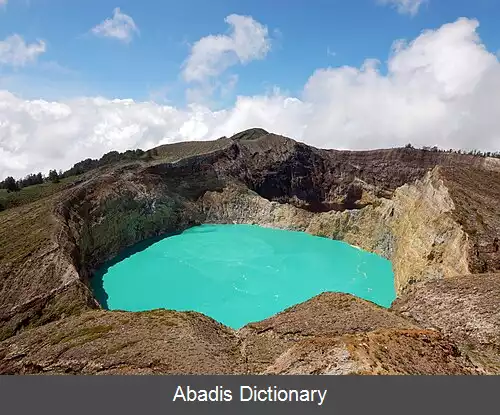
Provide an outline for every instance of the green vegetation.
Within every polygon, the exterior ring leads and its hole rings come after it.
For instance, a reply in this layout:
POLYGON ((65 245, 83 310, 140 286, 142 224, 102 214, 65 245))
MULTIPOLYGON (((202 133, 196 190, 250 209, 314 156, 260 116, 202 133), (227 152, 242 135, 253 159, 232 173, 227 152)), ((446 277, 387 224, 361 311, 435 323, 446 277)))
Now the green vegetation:
POLYGON ((99 159, 91 159, 89 158, 77 163, 70 169, 60 175, 60 177, 65 178, 85 173, 98 168, 122 162, 132 161, 144 159, 148 159, 150 156, 149 152, 145 152, 140 149, 135 150, 128 150, 122 153, 115 151, 108 152, 99 159))
POLYGON ((17 191, 13 192, 6 189, 0 189, 0 211, 6 209, 21 206, 52 195, 66 188, 78 179, 78 177, 74 176, 63 179, 56 183, 48 182, 21 188, 17 191))
POLYGON ((48 176, 48 180, 53 183, 59 183, 60 179, 59 180, 59 175, 56 170, 50 170, 48 176))
POLYGON ((18 184, 13 177, 10 176, 6 178, 3 185, 8 192, 18 191, 20 190, 18 184))
POLYGON ((53 169, 49 171, 47 177, 43 177, 42 173, 35 174, 31 174, 22 179, 16 180, 10 176, 0 182, 0 211, 6 209, 22 205, 42 198, 53 194, 64 189, 66 185, 75 181, 78 176, 95 169, 120 162, 138 160, 143 158, 147 159, 152 156, 141 150, 130 150, 123 153, 113 151, 106 154, 98 160, 88 159, 75 164, 72 168, 64 172, 53 169))
POLYGON ((52 230, 53 222, 50 212, 52 201, 45 200, 22 206, 17 209, 0 212, 0 241, 8 241, 8 243, 0 243, 0 264, 7 262, 11 263, 14 268, 16 264, 23 262, 26 258, 41 247, 46 246, 51 243, 50 235, 52 230))
MULTIPOLYGON (((459 150, 451 149, 442 149, 436 146, 431 147, 427 146, 424 146, 420 149, 423 151, 446 153, 453 154, 470 155, 479 157, 483 157, 500 158, 500 152, 483 152, 475 149, 466 151, 458 149, 459 150)), ((405 144, 405 148, 410 149, 416 149, 411 143, 405 144)))
POLYGON ((66 343, 78 340, 77 344, 73 346, 84 344, 97 339, 101 337, 113 329, 113 326, 107 325, 98 325, 96 326, 84 327, 75 332, 66 333, 62 333, 52 338, 51 341, 52 344, 66 343))
POLYGON ((21 188, 44 183, 44 178, 41 172, 37 173, 39 174, 31 174, 25 177, 25 178, 18 181, 18 186, 21 187, 21 188))

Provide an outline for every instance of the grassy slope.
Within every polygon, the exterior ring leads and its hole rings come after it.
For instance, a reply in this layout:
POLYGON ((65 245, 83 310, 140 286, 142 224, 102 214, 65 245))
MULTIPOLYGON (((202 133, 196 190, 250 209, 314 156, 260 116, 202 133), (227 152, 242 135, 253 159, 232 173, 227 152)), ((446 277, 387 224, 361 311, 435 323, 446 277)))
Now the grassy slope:
POLYGON ((197 141, 168 144, 160 146, 155 149, 158 153, 154 157, 154 162, 169 162, 169 163, 177 161, 183 158, 204 154, 210 153, 214 151, 220 150, 228 146, 231 141, 230 139, 225 137, 220 139, 211 141, 197 141))
POLYGON ((0 258, 0 266, 10 263, 14 270, 20 265, 35 251, 49 242, 53 223, 51 212, 55 195, 61 191, 71 186, 81 176, 74 176, 62 180, 58 183, 45 183, 24 188, 17 192, 8 192, 4 189, 0 189, 0 204, 6 210, 0 211, 0 258))
POLYGON ((7 263, 11 263, 13 268, 22 263, 34 252, 49 241, 53 222, 50 212, 52 205, 52 199, 50 198, 0 212, 0 249, 0 268, 7 263))
POLYGON ((52 195, 70 186, 74 182, 80 178, 80 176, 74 176, 63 179, 58 183, 53 183, 49 182, 37 185, 26 187, 17 192, 9 192, 5 189, 0 189, 0 204, 6 209, 18 207, 52 195))

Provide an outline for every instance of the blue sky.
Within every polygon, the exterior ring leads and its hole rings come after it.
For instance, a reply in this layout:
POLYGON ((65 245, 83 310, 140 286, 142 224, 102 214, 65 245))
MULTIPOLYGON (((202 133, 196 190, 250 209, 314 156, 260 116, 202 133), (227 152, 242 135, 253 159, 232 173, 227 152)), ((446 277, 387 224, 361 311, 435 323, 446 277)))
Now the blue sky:
POLYGON ((407 144, 500 151, 500 64, 498 60, 500 3, 496 0, 215 0, 210 2, 199 0, 167 1, 141 0, 0 0, 0 178, 8 174, 18 177, 34 171, 65 168, 86 157, 98 158, 107 151, 151 147, 170 142, 213 139, 252 127, 260 127, 323 148, 360 149, 401 146, 407 144))
POLYGON ((247 1, 219 0, 210 2, 199 0, 168 1, 150 0, 10 0, 0 18, 0 39, 17 32, 28 42, 43 38, 47 43, 47 51, 39 60, 40 66, 13 70, 3 68, 3 72, 15 75, 10 80, 14 90, 29 98, 45 97, 52 99, 79 94, 102 95, 111 98, 132 98, 137 100, 158 99, 165 96, 177 105, 184 105, 184 84, 179 75, 181 66, 189 53, 189 45, 206 35, 227 33, 228 27, 223 18, 233 13, 250 16, 269 27, 274 46, 265 59, 234 68, 228 72, 238 74, 239 81, 233 93, 248 95, 260 93, 275 85, 297 95, 316 68, 347 65, 359 67, 366 58, 376 58, 385 63, 392 42, 399 38, 414 39, 422 30, 433 29, 464 16, 477 18, 481 23, 479 33, 490 50, 500 49, 498 22, 500 15, 500 2, 493 0, 436 0, 422 4, 416 16, 400 14, 393 7, 380 5, 376 0, 272 0, 251 0, 247 1), (129 44, 89 35, 90 29, 111 15, 114 8, 119 6, 122 12, 132 17, 141 33, 129 44))

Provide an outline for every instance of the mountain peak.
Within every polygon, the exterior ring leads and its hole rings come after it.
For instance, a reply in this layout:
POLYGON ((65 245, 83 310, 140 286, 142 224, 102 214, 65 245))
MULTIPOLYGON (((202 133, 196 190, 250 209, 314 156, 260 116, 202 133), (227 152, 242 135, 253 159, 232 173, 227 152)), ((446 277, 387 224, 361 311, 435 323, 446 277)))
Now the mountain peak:
POLYGON ((270 133, 261 128, 250 128, 252 129, 248 129, 236 134, 231 137, 232 140, 254 140, 270 133))

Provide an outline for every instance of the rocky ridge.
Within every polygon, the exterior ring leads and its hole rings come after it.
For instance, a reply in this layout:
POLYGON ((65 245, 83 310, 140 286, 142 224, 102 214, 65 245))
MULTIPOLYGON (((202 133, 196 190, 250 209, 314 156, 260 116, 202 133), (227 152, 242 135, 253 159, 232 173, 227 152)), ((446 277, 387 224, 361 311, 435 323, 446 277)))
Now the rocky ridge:
POLYGON ((236 332, 198 313, 182 313, 164 310, 138 313, 91 311, 26 331, 0 344, 0 374, 264 374, 481 374, 484 370, 475 364, 452 343, 437 331, 421 329, 388 311, 369 303, 346 294, 326 293, 263 322, 250 325, 236 332))

